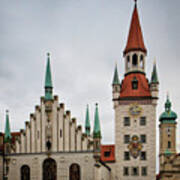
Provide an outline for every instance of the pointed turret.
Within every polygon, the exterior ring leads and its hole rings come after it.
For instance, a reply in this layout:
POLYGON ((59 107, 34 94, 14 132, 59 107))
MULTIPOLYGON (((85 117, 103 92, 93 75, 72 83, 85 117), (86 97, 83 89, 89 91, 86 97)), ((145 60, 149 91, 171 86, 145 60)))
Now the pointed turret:
POLYGON ((116 64, 114 72, 113 80, 112 84, 113 92, 112 90, 114 104, 114 108, 117 104, 117 101, 115 101, 119 98, 120 94, 120 91, 121 87, 118 73, 117 64, 116 64))
POLYGON ((155 100, 153 100, 156 105, 157 101, 159 94, 159 82, 158 78, 156 65, 156 61, 154 61, 153 70, 152 72, 150 85, 151 95, 154 99, 155 100))
POLYGON ((154 62, 153 70, 151 78, 151 83, 158 84, 159 83, 158 78, 156 66, 156 62, 154 62))
POLYGON ((145 53, 146 55, 147 51, 146 48, 145 48, 143 36, 141 29, 138 13, 136 1, 135 4, 134 11, 133 13, 130 27, 127 43, 124 51, 124 55, 131 51, 141 51, 145 53))
POLYGON ((85 132, 87 136, 90 136, 90 131, 91 129, 90 124, 89 111, 89 107, 87 104, 86 114, 85 127, 85 132))
POLYGON ((52 100, 53 98, 52 89, 53 91, 52 80, 51 75, 50 60, 50 53, 47 53, 47 64, 46 68, 45 83, 45 100, 52 100))
POLYGON ((8 109, 6 112, 6 120, 5 131, 4 142, 7 143, 11 143, 11 139, 12 139, 10 128, 9 118, 8 109))
POLYGON ((93 135, 94 151, 94 157, 97 163, 98 160, 99 161, 101 154, 101 131, 100 127, 99 114, 98 109, 98 105, 96 102, 95 115, 94 126, 93 135))
POLYGON ((93 137, 96 138, 101 138, 101 131, 100 126, 99 115, 98 108, 98 104, 96 103, 95 115, 94 126, 93 137))
POLYGON ((117 64, 116 64, 114 72, 113 82, 112 85, 120 85, 119 77, 117 68, 117 64))

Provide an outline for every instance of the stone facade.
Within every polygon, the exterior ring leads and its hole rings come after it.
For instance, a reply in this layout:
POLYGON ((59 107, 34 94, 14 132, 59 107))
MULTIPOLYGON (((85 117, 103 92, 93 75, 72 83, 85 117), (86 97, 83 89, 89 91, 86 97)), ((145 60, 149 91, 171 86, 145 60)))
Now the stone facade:
POLYGON ((142 180, 146 180, 144 179, 150 180, 155 179, 156 169, 156 114, 156 106, 151 104, 153 103, 150 100, 149 103, 145 104, 143 102, 135 101, 130 101, 125 105, 120 105, 115 108, 115 137, 116 151, 115 149, 116 155, 116 175, 119 179, 128 180, 132 179, 142 180), (140 139, 141 135, 145 135, 146 137, 146 142, 142 143, 142 147, 141 151, 146 152, 146 155, 145 160, 141 160, 141 157, 133 158, 130 154, 130 158, 129 160, 125 160, 124 153, 129 151, 128 147, 129 143, 125 143, 125 135, 129 135, 131 139, 135 134, 140 139), (138 103, 141 108, 142 108, 142 112, 141 116, 138 117, 134 117, 129 115, 129 109, 132 103, 138 103), (124 118, 130 116, 130 121, 130 126, 124 126, 124 118), (138 171, 139 171, 137 176, 133 176, 131 171, 133 167, 138 167, 138 171), (142 117, 146 117, 146 125, 141 127, 140 122, 140 118, 142 117), (143 166, 147 168, 147 175, 143 176, 141 171, 143 166), (129 175, 124 176, 124 172, 123 168, 125 168, 126 166, 129 170, 129 175))
POLYGON ((57 179, 60 180, 68 180, 69 178, 69 170, 71 165, 74 164, 78 164, 80 167, 81 175, 81 179, 86 180, 93 180, 94 178, 94 168, 93 168, 95 163, 92 152, 79 152, 75 153, 71 152, 63 153, 58 152, 56 153, 52 153, 49 158, 49 156, 45 153, 40 153, 26 154, 13 154, 8 157, 12 159, 11 160, 9 167, 10 171, 8 177, 9 179, 18 180, 20 179, 21 175, 21 168, 24 164, 30 167, 30 171, 31 177, 32 180, 36 180, 43 179, 43 163, 46 159, 51 158, 55 160, 57 167, 57 179))

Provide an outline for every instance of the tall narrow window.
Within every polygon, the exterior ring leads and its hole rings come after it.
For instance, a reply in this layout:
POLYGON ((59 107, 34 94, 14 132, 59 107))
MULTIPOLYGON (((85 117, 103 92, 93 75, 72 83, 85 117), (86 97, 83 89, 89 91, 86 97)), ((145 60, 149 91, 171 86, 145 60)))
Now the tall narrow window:
POLYGON ((138 81, 136 77, 134 76, 133 80, 132 81, 132 89, 137 90, 138 88, 138 81))
POLYGON ((147 139, 146 141, 146 134, 145 136, 144 134, 140 136, 140 139, 141 143, 146 143, 147 139))
POLYGON ((124 176, 128 176, 129 174, 129 168, 128 167, 124 167, 123 172, 124 176))
POLYGON ((29 166, 25 165, 24 164, 21 168, 21 180, 30 180, 30 170, 29 166))
POLYGON ((130 142, 130 135, 124 135, 124 143, 127 144, 130 142))
POLYGON ((48 159, 44 160, 43 165, 43 180, 57 180, 57 165, 55 160, 50 158, 46 158, 48 159))
POLYGON ((168 148, 171 148, 171 143, 172 142, 168 141, 168 148))
POLYGON ((62 137, 62 129, 60 129, 60 137, 62 137))
POLYGON ((132 58, 133 59, 132 62, 133 66, 137 66, 138 62, 138 57, 135 53, 132 58))
POLYGON ((147 176, 147 167, 142 167, 141 170, 141 175, 143 176, 147 176))
POLYGON ((146 160, 146 152, 142 151, 140 157, 141 160, 146 160))
POLYGON ((72 164, 69 169, 69 180, 80 180, 81 178, 81 172, 80 174, 81 170, 80 172, 80 166, 77 164, 72 164))
POLYGON ((130 160, 130 154, 127 150, 125 153, 124 151, 124 160, 130 160))
POLYGON ((137 167, 132 167, 132 176, 138 176, 139 174, 139 168, 137 167))
POLYGON ((140 126, 145 126, 146 124, 146 117, 141 117, 140 120, 140 126))

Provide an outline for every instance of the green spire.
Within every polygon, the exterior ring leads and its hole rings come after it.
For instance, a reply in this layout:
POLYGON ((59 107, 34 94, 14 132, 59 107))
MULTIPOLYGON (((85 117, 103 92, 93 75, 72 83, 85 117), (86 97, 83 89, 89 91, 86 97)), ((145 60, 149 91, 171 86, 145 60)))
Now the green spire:
POLYGON ((101 138, 100 122, 99 120, 98 105, 99 104, 96 104, 95 115, 94 127, 93 136, 95 138, 101 138))
POLYGON ((153 70, 151 78, 151 83, 159 83, 158 78, 156 66, 156 62, 154 62, 153 70))
POLYGON ((160 117, 160 121, 162 121, 164 123, 176 123, 176 121, 175 121, 177 118, 177 114, 171 110, 171 106, 172 106, 171 102, 169 98, 169 95, 167 95, 167 99, 165 105, 165 112, 162 113, 160 117))
POLYGON ((167 95, 167 99, 165 105, 165 110, 168 114, 171 110, 171 103, 169 99, 169 95, 167 95))
POLYGON ((86 115, 85 128, 85 132, 89 137, 90 135, 90 124, 89 111, 89 107, 87 104, 86 115))
POLYGON ((116 85, 120 85, 119 77, 117 68, 117 64, 116 63, 114 74, 113 83, 111 84, 116 85))
POLYGON ((47 53, 47 64, 46 69, 45 84, 45 99, 48 100, 52 100, 53 99, 52 92, 53 87, 52 84, 51 72, 50 63, 50 53, 47 53))
POLYGON ((8 110, 6 110, 6 120, 5 131, 4 142, 6 143, 10 143, 11 141, 12 136, 11 135, 10 128, 9 117, 8 110))

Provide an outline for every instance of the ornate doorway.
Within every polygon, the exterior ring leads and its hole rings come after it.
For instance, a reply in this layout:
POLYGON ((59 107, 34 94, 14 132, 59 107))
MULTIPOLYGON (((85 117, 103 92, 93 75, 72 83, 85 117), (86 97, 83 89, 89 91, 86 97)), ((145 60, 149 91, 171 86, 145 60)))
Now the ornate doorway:
POLYGON ((69 175, 70 179, 68 180, 80 180, 81 179, 80 172, 80 166, 77 164, 73 164, 70 166, 69 173, 70 177, 69 175))
POLYGON ((43 164, 43 180, 57 180, 57 167, 56 163, 54 159, 49 158, 45 160, 43 164))
POLYGON ((30 180, 30 170, 29 166, 25 165, 24 164, 21 168, 21 180, 30 180))

